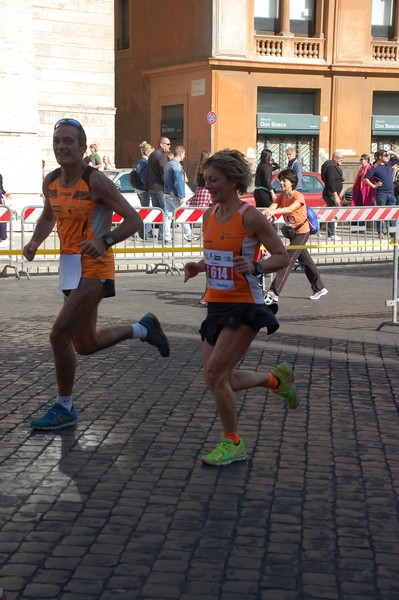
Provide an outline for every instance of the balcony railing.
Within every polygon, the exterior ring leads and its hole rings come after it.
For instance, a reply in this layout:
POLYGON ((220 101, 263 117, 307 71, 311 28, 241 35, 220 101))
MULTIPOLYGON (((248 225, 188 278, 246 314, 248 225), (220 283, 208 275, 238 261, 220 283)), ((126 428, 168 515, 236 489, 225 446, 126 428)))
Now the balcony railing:
POLYGON ((383 62, 387 62, 392 63, 398 61, 398 50, 399 46, 398 42, 372 42, 372 57, 374 61, 383 62))
POLYGON ((285 37, 274 36, 256 35, 256 57, 291 59, 314 60, 320 61, 324 59, 324 39, 318 38, 285 37))

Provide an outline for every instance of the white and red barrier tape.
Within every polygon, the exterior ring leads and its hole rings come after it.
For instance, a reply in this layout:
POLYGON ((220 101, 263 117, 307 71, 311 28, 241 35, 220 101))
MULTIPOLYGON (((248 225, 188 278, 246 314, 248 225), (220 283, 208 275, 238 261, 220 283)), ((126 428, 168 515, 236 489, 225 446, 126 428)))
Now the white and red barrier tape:
MULTIPOLYGON (((149 207, 150 208, 137 208, 135 209, 143 220, 144 223, 163 223, 163 214, 162 209, 149 207)), ((113 223, 118 223, 124 219, 115 213, 114 214, 112 220, 113 223)))
POLYGON ((0 206, 0 222, 6 222, 11 221, 11 217, 12 218, 10 209, 6 206, 0 206))
POLYGON ((371 207, 354 207, 324 208, 315 209, 317 214, 318 220, 322 222, 328 222, 332 221, 336 222, 343 221, 363 221, 386 220, 395 220, 399 218, 399 206, 385 206, 379 207, 375 206, 371 207))
MULTIPOLYGON (((153 208, 140 208, 136 209, 139 214, 145 223, 162 223, 163 219, 163 214, 161 209, 157 208, 153 208)), ((22 212, 22 220, 26 223, 36 223, 42 213, 43 207, 26 207, 22 212)), ((114 212, 112 220, 113 223, 120 223, 124 218, 114 212)), ((7 219, 2 219, 1 212, 0 210, 0 220, 9 220, 7 219)))
MULTIPOLYGON (((321 208, 315 209, 320 222, 361 221, 394 220, 399 219, 399 206, 384 206, 380 207, 374 206, 372 207, 351 207, 321 208)), ((175 211, 175 223, 201 223, 205 208, 180 208, 175 211)), ((163 219, 163 213, 161 209, 152 207, 146 208, 143 207, 136 209, 145 223, 162 223, 163 219)), ((22 218, 25 223, 36 223, 42 212, 42 207, 26 207, 22 213, 22 218)), ((0 221, 8 221, 11 219, 10 210, 5 206, 0 206, 0 221)), ((115 213, 111 222, 116 223, 120 222, 124 219, 115 213)), ((279 217, 275 220, 278 222, 283 219, 279 217)))
POLYGON ((36 223, 42 213, 43 209, 43 207, 27 207, 23 209, 22 214, 22 218, 23 222, 28 223, 36 223))

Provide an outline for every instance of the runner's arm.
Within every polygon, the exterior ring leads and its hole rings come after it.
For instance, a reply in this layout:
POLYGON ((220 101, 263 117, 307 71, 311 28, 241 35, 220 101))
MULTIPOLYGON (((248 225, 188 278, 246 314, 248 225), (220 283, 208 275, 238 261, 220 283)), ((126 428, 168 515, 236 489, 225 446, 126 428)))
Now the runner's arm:
MULTIPOLYGON (((92 199, 104 203, 124 220, 111 232, 104 232, 110 234, 114 241, 118 243, 133 235, 143 227, 143 221, 138 213, 122 195, 111 180, 99 171, 93 171, 90 176, 90 187, 92 199)), ((100 237, 93 240, 87 240, 79 244, 81 247, 81 253, 85 253, 93 256, 98 256, 104 253, 106 248, 104 240, 100 237)))
MULTIPOLYGON (((184 268, 185 275, 184 279, 184 283, 190 279, 196 276, 200 273, 205 271, 205 264, 203 259, 198 262, 191 262, 185 263, 184 268)), ((212 209, 212 206, 204 212, 203 217, 203 223, 206 221, 212 209)))
POLYGON ((39 218, 35 227, 31 240, 23 247, 23 254, 27 260, 32 261, 35 257, 36 252, 41 243, 49 236, 53 229, 56 221, 48 198, 48 190, 47 183, 49 178, 47 175, 43 182, 44 205, 42 213, 39 218))
MULTIPOLYGON (((244 214, 244 225, 248 232, 257 237, 260 243, 266 248, 270 255, 267 259, 259 261, 263 267, 264 273, 269 273, 276 272, 288 265, 289 261, 289 256, 284 246, 273 227, 265 217, 256 208, 252 207, 244 214)), ((240 272, 255 275, 256 271, 254 263, 242 256, 238 256, 234 258, 234 266, 240 272)))

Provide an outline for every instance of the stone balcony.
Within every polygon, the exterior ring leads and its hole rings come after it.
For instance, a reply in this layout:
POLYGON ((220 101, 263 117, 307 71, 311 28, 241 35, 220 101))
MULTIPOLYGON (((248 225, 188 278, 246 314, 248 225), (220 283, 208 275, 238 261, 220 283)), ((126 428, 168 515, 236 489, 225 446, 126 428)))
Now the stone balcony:
POLYGON ((399 47, 399 43, 394 41, 382 41, 376 42, 372 41, 372 57, 373 61, 377 61, 380 63, 384 63, 395 64, 391 66, 398 67, 398 62, 399 53, 398 51, 399 47))
MULTIPOLYGON (((290 37, 267 35, 255 35, 256 57, 269 59, 311 61, 324 62, 325 58, 324 53, 325 39, 320 38, 290 37)), ((399 63, 399 42, 395 41, 372 41, 370 48, 370 60, 385 66, 391 66, 397 68, 399 63)))
POLYGON ((324 61, 324 46, 325 40, 320 38, 292 37, 257 35, 255 36, 256 50, 256 54, 257 58, 266 58, 273 59, 273 58, 290 60, 291 59, 299 60, 324 61))

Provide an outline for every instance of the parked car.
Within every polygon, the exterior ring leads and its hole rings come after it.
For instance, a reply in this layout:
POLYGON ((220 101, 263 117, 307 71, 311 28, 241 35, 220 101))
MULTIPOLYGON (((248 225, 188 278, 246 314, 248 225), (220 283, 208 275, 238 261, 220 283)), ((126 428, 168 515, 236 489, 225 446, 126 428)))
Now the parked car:
POLYGON ((111 179, 115 184, 118 189, 128 202, 133 206, 138 207, 140 206, 140 202, 137 194, 135 188, 131 185, 129 176, 132 169, 128 168, 129 169, 115 169, 102 171, 103 174, 111 179))
MULTIPOLYGON (((305 197, 307 205, 313 207, 322 207, 326 205, 322 197, 322 193, 324 185, 320 174, 315 172, 303 172, 303 187, 302 192, 305 197)), ((280 194, 282 190, 281 189, 280 182, 278 178, 278 172, 273 177, 272 182, 272 186, 276 194, 280 194)), ((253 193, 243 195, 242 199, 253 204, 255 204, 253 193)))
MULTIPOLYGON (((103 171, 103 174, 111 179, 115 184, 118 189, 121 193, 128 201, 132 206, 136 207, 140 207, 140 201, 135 188, 134 188, 130 182, 130 178, 131 168, 123 168, 121 169, 116 169, 103 171)), ((186 189, 185 187, 186 194, 185 198, 188 199, 192 197, 194 193, 186 183, 186 189)))

